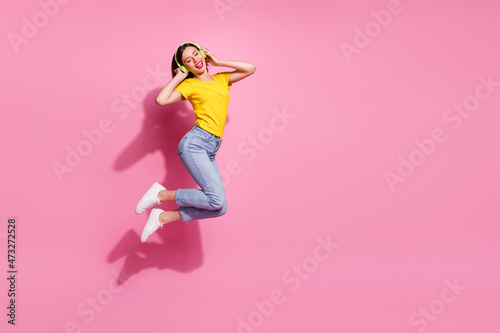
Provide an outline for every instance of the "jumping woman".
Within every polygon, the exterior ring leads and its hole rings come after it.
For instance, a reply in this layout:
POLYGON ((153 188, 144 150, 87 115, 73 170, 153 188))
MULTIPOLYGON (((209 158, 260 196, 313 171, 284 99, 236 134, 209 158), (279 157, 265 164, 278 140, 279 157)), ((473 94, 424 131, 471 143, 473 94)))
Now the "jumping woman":
POLYGON ((207 49, 199 46, 194 43, 184 43, 177 48, 172 60, 172 80, 164 86, 158 94, 155 101, 160 105, 166 105, 187 99, 192 105, 196 118, 194 127, 180 140, 178 147, 178 155, 181 161, 201 189, 186 189, 168 190, 158 183, 154 183, 137 204, 135 213, 140 214, 156 205, 166 201, 175 201, 179 208, 168 212, 158 208, 153 208, 142 233, 141 242, 146 242, 147 238, 166 223, 181 220, 185 222, 221 216, 226 213, 227 207, 224 186, 215 158, 221 143, 226 120, 229 98, 229 90, 232 84, 249 76, 255 72, 256 66, 251 63, 240 61, 228 61, 220 60, 207 49), (231 72, 222 72, 210 75, 207 70, 207 62, 213 66, 222 66, 236 69, 231 72))

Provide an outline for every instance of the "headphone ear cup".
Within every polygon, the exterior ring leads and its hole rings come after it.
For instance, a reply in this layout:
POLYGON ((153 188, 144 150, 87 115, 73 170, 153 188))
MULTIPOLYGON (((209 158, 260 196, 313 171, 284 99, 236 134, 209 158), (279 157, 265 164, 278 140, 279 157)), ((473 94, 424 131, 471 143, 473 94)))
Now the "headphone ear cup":
POLYGON ((199 50, 200 52, 203 56, 204 58, 208 57, 206 55, 201 48, 199 50))
POLYGON ((181 71, 185 73, 189 72, 189 71, 186 67, 182 65, 183 66, 180 66, 181 71))

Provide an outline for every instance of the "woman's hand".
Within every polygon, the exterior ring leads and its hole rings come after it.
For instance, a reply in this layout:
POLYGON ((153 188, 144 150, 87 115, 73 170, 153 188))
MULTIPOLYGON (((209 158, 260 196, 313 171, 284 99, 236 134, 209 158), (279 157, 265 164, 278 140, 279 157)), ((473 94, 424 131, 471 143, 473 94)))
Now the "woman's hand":
POLYGON ((178 76, 182 78, 183 79, 184 79, 188 76, 189 72, 185 73, 179 68, 176 68, 174 71, 176 75, 174 76, 176 77, 178 76))
POLYGON ((221 61, 212 53, 207 49, 203 47, 201 47, 204 53, 206 54, 207 58, 206 58, 209 63, 213 66, 221 66, 221 61))

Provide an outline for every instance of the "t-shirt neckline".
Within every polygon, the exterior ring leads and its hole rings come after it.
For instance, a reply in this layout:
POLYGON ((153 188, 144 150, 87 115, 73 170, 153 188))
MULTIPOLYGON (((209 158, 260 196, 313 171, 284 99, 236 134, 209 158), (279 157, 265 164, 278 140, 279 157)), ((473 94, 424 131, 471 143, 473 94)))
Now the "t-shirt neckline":
POLYGON ((206 81, 200 80, 196 78, 193 77, 193 79, 197 80, 201 82, 207 82, 207 83, 215 81, 215 77, 214 79, 212 75, 211 74, 212 80, 210 81, 206 81))

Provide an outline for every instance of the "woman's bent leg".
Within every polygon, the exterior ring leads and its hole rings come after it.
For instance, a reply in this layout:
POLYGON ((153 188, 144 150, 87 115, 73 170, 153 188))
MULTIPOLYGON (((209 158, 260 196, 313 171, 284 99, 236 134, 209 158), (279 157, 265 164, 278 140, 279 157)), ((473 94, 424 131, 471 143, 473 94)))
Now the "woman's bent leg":
MULTIPOLYGON (((183 221, 197 220, 209 218, 213 218, 221 216, 225 214, 227 210, 227 201, 224 199, 223 205, 220 209, 214 210, 210 210, 187 206, 179 206, 179 212, 183 221)), ((223 196, 225 199, 225 193, 222 179, 214 158, 211 162, 216 171, 217 175, 218 175, 219 181, 222 185, 222 190, 223 196)))
POLYGON ((220 139, 200 129, 196 129, 188 132, 187 137, 182 139, 178 151, 181 161, 201 189, 178 189, 175 194, 175 201, 179 207, 179 212, 184 222, 196 219, 202 219, 215 217, 223 215, 226 211, 227 207, 223 182, 215 160, 215 156, 221 143, 220 139))

